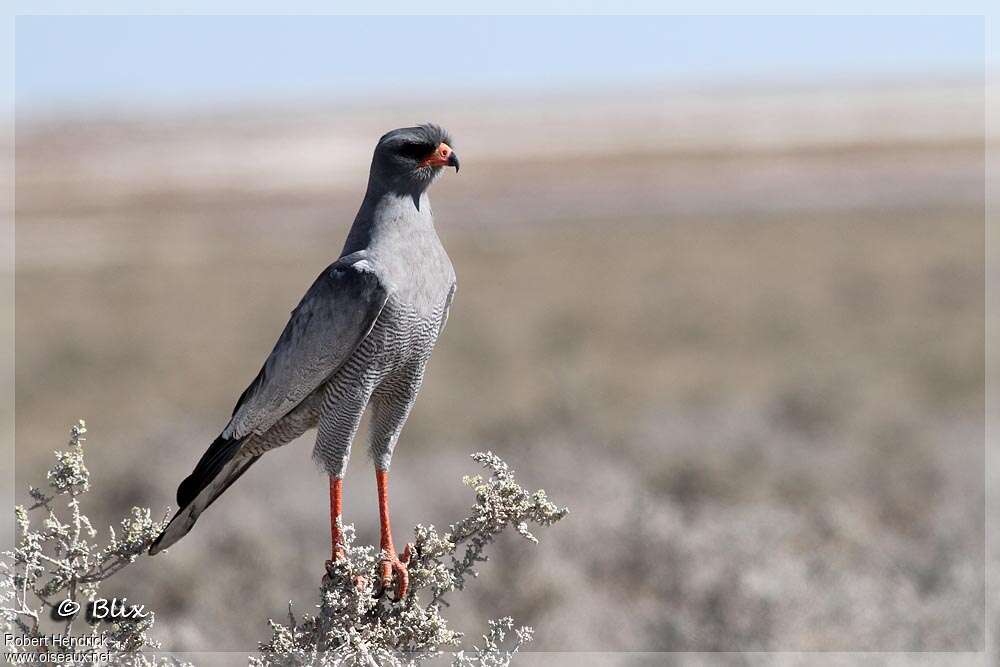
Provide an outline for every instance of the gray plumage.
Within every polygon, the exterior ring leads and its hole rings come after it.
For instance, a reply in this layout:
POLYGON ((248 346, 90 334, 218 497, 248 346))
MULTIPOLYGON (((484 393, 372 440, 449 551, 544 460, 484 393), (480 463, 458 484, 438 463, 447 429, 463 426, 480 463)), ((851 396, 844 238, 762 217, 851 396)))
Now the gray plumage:
MULTIPOLYGON (((426 364, 446 321, 457 284, 453 268, 435 230, 427 189, 442 166, 421 166, 421 156, 451 138, 438 126, 426 125, 389 132, 378 141, 372 161, 367 192, 338 260, 322 272, 299 303, 260 372, 239 399, 228 424, 177 491, 178 512, 150 550, 152 555, 174 543, 189 531, 200 514, 266 451, 288 443, 313 427, 318 430, 312 457, 329 475, 343 477, 353 440, 366 408, 372 406, 371 455, 377 467, 388 470, 394 448, 421 385, 426 364)), ((447 164, 459 167, 454 154, 447 164)))

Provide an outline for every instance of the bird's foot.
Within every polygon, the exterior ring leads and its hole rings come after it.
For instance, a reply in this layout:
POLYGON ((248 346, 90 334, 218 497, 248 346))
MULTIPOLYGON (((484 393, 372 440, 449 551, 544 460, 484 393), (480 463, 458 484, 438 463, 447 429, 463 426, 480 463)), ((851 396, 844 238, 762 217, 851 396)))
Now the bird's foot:
POLYGON ((322 578, 322 583, 325 584, 335 579, 337 575, 336 569, 339 562, 343 560, 343 556, 338 553, 336 558, 325 561, 324 574, 322 578))
MULTIPOLYGON (((321 583, 325 585, 337 578, 337 569, 338 565, 346 560, 346 552, 342 546, 338 546, 334 553, 334 558, 325 562, 325 573, 322 579, 321 583)), ((357 590, 363 590, 367 582, 366 577, 359 575, 354 575, 352 579, 357 590)))
POLYGON ((333 558, 325 562, 325 569, 328 576, 332 576, 332 575, 337 563, 346 559, 346 553, 343 546, 338 544, 333 551, 333 558))
POLYGON ((394 577, 396 582, 395 590, 396 598, 390 598, 392 602, 397 602, 405 598, 409 589, 408 567, 414 548, 414 544, 407 544, 402 554, 398 557, 390 550, 383 549, 380 564, 380 589, 377 594, 379 596, 392 587, 394 577))

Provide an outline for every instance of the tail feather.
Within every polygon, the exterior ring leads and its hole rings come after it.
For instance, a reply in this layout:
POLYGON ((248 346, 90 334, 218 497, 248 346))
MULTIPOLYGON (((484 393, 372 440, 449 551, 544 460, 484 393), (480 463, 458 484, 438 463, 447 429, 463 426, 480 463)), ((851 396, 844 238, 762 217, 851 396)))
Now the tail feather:
POLYGON ((234 457, 242 443, 242 439, 227 439, 220 436, 212 443, 199 460, 192 473, 178 485, 176 500, 179 508, 187 506, 207 485, 211 483, 225 465, 234 457))
POLYGON ((242 441, 224 439, 220 437, 212 444, 199 461, 193 472, 181 482, 176 493, 179 509, 166 528, 150 547, 149 554, 154 555, 173 544, 190 531, 199 515, 236 481, 260 456, 238 457, 237 454, 242 441))

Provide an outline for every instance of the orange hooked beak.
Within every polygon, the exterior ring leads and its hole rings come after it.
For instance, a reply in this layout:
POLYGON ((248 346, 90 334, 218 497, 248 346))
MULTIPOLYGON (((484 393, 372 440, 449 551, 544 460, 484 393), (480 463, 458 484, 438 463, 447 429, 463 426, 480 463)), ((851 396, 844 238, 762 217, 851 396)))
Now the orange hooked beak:
POLYGON ((420 163, 420 167, 440 167, 453 166, 458 173, 460 163, 457 155, 451 147, 442 142, 431 155, 420 163))

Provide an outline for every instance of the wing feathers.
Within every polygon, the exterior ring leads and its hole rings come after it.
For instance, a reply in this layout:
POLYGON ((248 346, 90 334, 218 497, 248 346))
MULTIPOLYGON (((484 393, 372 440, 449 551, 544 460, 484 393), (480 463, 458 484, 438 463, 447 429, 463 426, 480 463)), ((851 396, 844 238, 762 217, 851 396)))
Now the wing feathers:
POLYGON ((240 449, 245 439, 254 434, 263 434, 327 380, 342 366, 373 327, 388 298, 388 293, 363 251, 340 259, 321 273, 296 308, 268 358, 254 380, 240 396, 228 425, 202 456, 194 470, 180 485, 177 491, 178 511, 167 528, 150 549, 152 555, 174 543, 189 531, 200 514, 259 458, 240 456, 240 449))
POLYGON ((335 373, 371 330, 388 297, 388 292, 365 259, 350 261, 343 259, 329 267, 317 278, 295 310, 271 353, 255 379, 243 393, 223 434, 226 438, 241 438, 252 433, 263 433, 335 373))

